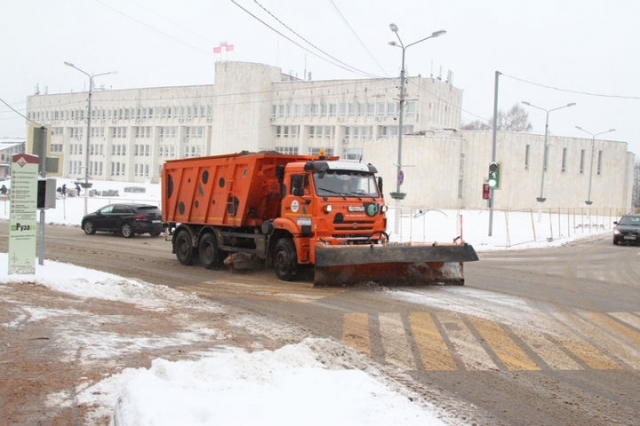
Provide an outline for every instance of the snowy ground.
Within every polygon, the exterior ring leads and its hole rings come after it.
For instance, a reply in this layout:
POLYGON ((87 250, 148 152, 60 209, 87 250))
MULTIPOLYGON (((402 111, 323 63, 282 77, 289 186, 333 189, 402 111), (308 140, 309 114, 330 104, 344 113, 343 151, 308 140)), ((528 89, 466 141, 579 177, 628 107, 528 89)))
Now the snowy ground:
MULTIPOLYGON (((336 343, 318 339, 309 339, 274 351, 260 350, 249 352, 235 348, 225 348, 198 355, 195 360, 181 361, 155 360, 150 368, 129 368, 78 392, 78 402, 98 406, 96 415, 113 412, 116 425, 255 425, 332 424, 365 425, 432 425, 447 424, 446 415, 398 384, 390 382, 374 369, 346 368, 322 355, 336 343), (321 411, 317 405, 319 396, 323 402, 321 411)), ((464 227, 460 226, 460 212, 429 210, 403 214, 401 239, 434 241, 452 238, 464 230, 464 238, 479 251, 563 244, 578 238, 596 237, 610 233, 612 217, 567 218, 533 213, 496 213, 494 236, 488 237, 488 212, 462 212, 464 227), (568 224, 563 236, 562 223, 568 224), (558 224, 554 235, 554 220, 558 224)), ((48 288, 86 298, 99 298, 148 305, 160 311, 184 302, 192 307, 191 297, 164 287, 131 280, 71 265, 48 261, 36 266, 36 275, 7 275, 7 254, 0 254, 0 284, 23 282, 37 283, 48 288)), ((84 213, 125 198, 139 202, 159 204, 159 186, 95 182, 94 190, 118 190, 118 197, 68 197, 59 199, 55 210, 46 210, 46 223, 78 225, 84 213), (124 187, 143 187, 145 192, 125 192, 124 187)), ((8 202, 0 198, 0 219, 8 219, 8 202)), ((43 310, 39 316, 53 315, 43 310)))

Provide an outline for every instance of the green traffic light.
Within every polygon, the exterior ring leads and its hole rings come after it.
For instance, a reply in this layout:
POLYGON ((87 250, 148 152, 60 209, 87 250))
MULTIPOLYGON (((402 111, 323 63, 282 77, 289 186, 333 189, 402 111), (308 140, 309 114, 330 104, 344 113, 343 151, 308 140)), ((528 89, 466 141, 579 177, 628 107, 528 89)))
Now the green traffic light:
POLYGON ((495 188, 497 184, 497 174, 496 172, 492 172, 489 174, 489 178, 487 182, 490 188, 495 188))

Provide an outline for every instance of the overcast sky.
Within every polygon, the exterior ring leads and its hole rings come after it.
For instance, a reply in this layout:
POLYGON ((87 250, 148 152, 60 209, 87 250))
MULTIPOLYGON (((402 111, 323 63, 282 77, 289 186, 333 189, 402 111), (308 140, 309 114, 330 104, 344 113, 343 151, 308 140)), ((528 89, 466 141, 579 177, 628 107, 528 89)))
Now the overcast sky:
MULTIPOLYGON (((88 90, 88 77, 63 64, 65 60, 90 73, 118 72, 95 78, 96 86, 117 89, 144 87, 213 84, 215 61, 224 60, 254 62, 277 66, 301 78, 309 71, 314 80, 323 80, 398 76, 401 63, 401 50, 388 45, 395 37, 388 25, 395 22, 405 45, 421 39, 435 31, 446 30, 446 35, 419 43, 405 50, 408 75, 440 76, 445 80, 451 71, 454 86, 464 90, 462 122, 490 119, 493 112, 495 71, 500 71, 499 108, 504 111, 522 100, 548 110, 573 102, 578 105, 549 113, 550 134, 591 138, 575 126, 596 134, 613 128, 617 130, 603 137, 629 143, 629 150, 640 156, 640 61, 637 56, 640 45, 640 1, 634 0, 306 0, 0 0, 0 76, 0 98, 22 113, 26 111, 26 97, 38 91, 49 94, 88 90), (212 49, 224 41, 234 46, 233 51, 214 54, 212 49)), ((24 119, 0 102, 0 138, 26 135, 24 119)), ((536 133, 544 134, 545 112, 525 106, 536 133)))

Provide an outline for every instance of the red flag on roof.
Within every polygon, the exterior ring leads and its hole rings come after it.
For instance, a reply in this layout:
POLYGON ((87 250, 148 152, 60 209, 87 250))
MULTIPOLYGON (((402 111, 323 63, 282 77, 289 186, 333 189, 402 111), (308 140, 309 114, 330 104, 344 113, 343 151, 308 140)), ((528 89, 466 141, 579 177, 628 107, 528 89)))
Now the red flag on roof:
POLYGON ((213 48, 213 53, 218 54, 222 53, 223 48, 225 52, 233 51, 234 49, 234 45, 230 44, 229 44, 225 41, 221 42, 220 41, 220 45, 213 48))

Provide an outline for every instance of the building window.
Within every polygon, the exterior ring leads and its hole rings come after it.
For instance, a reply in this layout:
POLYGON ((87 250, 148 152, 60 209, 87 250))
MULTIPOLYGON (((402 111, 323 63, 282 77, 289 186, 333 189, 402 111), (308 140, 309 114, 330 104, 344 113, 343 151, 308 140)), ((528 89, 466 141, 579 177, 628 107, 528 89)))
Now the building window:
POLYGON ((392 117, 395 115, 395 111, 396 103, 392 102, 388 102, 390 103, 387 103, 387 115, 388 117, 392 117))
POLYGON ((406 116, 410 117, 414 117, 416 114, 416 101, 410 101, 406 103, 406 116))
POLYGON ((329 107, 329 116, 331 117, 335 117, 337 112, 337 105, 335 104, 330 104, 329 107))
POLYGON ((383 103, 377 103, 377 109, 376 116, 378 117, 382 117, 384 116, 385 104, 383 103))
POLYGON ((598 151, 597 168, 597 174, 601 176, 602 170, 603 151, 601 150, 598 151))
POLYGON ((458 198, 461 199, 463 198, 464 176, 465 164, 465 154, 461 153, 460 156, 459 163, 458 184, 458 198))
POLYGON ((368 103, 367 106, 367 116, 370 117, 374 117, 375 113, 375 104, 373 103, 368 103))

